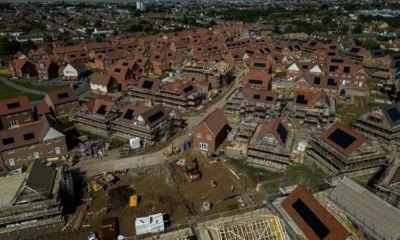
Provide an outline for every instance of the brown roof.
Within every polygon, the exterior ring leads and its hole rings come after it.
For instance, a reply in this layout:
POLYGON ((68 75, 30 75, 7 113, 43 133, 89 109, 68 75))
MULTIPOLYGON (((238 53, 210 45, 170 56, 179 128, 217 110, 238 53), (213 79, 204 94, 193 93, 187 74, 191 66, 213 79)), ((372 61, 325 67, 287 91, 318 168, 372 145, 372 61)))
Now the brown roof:
POLYGON ((30 124, 23 125, 19 127, 1 131, 0 139, 0 151, 8 150, 30 145, 33 144, 39 143, 43 137, 48 131, 50 127, 54 128, 62 133, 62 127, 52 118, 44 114, 37 122, 30 124))
POLYGON ((115 104, 115 103, 110 97, 103 95, 89 101, 84 104, 91 114, 98 117, 102 118, 106 118, 111 111, 115 104), (103 110, 103 114, 99 112, 100 109, 103 110))
POLYGON ((85 69, 85 68, 84 64, 83 64, 79 62, 70 62, 69 65, 70 65, 79 72, 80 71, 84 71, 85 69))
POLYGON ((37 115, 40 115, 38 116, 51 113, 50 110, 49 106, 45 103, 41 103, 43 104, 37 105, 35 107, 37 115))
POLYGON ((168 117, 168 114, 164 106, 162 105, 158 105, 156 106, 151 108, 141 113, 140 112, 140 116, 146 121, 147 125, 151 127, 156 125, 161 122, 166 118, 168 117))
POLYGON ((116 80, 120 81, 120 82, 125 80, 128 72, 129 70, 129 68, 124 66, 111 65, 108 71, 108 73, 112 75, 116 80))
POLYGON ((324 75, 318 75, 306 73, 302 73, 302 75, 298 78, 299 79, 295 82, 303 80, 307 82, 310 87, 321 88, 339 89, 340 84, 340 80, 339 77, 330 76, 324 75))
POLYGON ((210 130, 213 134, 214 136, 218 136, 220 132, 224 129, 227 124, 228 126, 228 121, 222 110, 221 110, 218 108, 211 113, 207 116, 199 126, 203 124, 205 124, 210 130))
POLYGON ((20 96, 18 97, 10 98, 8 99, 0 100, 0 115, 6 115, 20 112, 24 111, 28 111, 32 108, 30 104, 29 100, 27 96, 20 96))
POLYGON ((54 48, 53 51, 54 54, 62 54, 75 52, 79 52, 84 51, 84 49, 82 45, 74 45, 76 46, 59 47, 54 48))
POLYGON ((311 194, 300 185, 298 185, 281 203, 282 207, 290 217, 306 236, 309 240, 317 240, 321 239, 328 240, 345 240, 350 234, 311 194))
POLYGON ((364 68, 360 65, 351 63, 335 63, 329 62, 326 68, 328 73, 347 74, 354 74, 364 68))
POLYGON ((108 48, 110 47, 110 43, 108 42, 100 42, 98 43, 92 42, 85 44, 85 46, 84 46, 87 50, 88 51, 97 49, 108 48))
POLYGON ((192 81, 183 82, 178 80, 175 81, 170 83, 165 84, 164 87, 171 91, 175 91, 180 93, 183 95, 189 95, 194 92, 196 91, 196 87, 194 85, 192 81))
POLYGON ((60 89, 51 91, 46 93, 46 94, 53 104, 56 105, 65 103, 73 101, 78 101, 79 98, 74 89, 70 88, 67 87, 67 88, 60 89))
POLYGON ((22 69, 25 65, 27 62, 27 60, 21 59, 15 59, 17 60, 13 60, 11 63, 12 66, 13 64, 14 68, 18 69, 22 69))
POLYGON ((268 122, 263 124, 260 131, 258 136, 257 137, 257 141, 261 140, 261 139, 270 134, 272 134, 274 137, 279 143, 284 150, 286 147, 287 137, 289 130, 289 129, 286 125, 282 120, 281 118, 275 118, 268 122), (283 127, 286 131, 286 135, 281 135, 281 131, 279 130, 278 132, 278 128, 280 128, 283 127))
POLYGON ((102 61, 106 58, 113 60, 123 59, 125 57, 126 53, 127 52, 123 50, 119 50, 117 51, 102 53, 98 53, 96 54, 96 58, 102 61))
POLYGON ((261 73, 257 71, 251 71, 245 75, 242 81, 242 83, 245 85, 249 85, 258 88, 265 88, 265 89, 269 88, 272 77, 272 75, 265 73, 261 73))
POLYGON ((341 124, 336 123, 325 132, 321 137, 322 140, 340 152, 347 156, 351 155, 358 148, 368 140, 359 132, 355 130, 349 128, 341 124), (334 142, 338 140, 340 142, 334 142))
POLYGON ((132 70, 133 69, 135 65, 135 61, 131 60, 121 59, 120 58, 116 64, 116 66, 123 67, 127 67, 132 70))
POLYGON ((148 62, 148 58, 147 57, 139 56, 134 56, 136 57, 132 60, 139 66, 143 66, 148 62))
POLYGON ((277 92, 264 90, 260 89, 256 89, 249 87, 243 87, 239 89, 239 90, 247 100, 251 102, 255 102, 267 104, 276 104, 278 99, 279 94, 277 92))
POLYGON ((52 62, 52 60, 48 59, 39 59, 38 63, 36 65, 36 69, 44 69, 48 70, 52 62))
POLYGON ((249 67, 250 71, 253 70, 257 70, 266 71, 268 72, 271 67, 271 62, 267 60, 263 59, 257 59, 252 58, 249 62, 249 67))
POLYGON ((150 108, 143 106, 133 105, 129 105, 124 107, 124 110, 122 114, 119 119, 126 122, 132 122, 136 121, 137 117, 142 113, 148 110, 150 108), (125 117, 128 111, 133 111, 132 114, 132 119, 125 117))
POLYGON ((328 104, 328 98, 325 91, 318 91, 317 93, 305 91, 297 91, 296 89, 294 96, 294 104, 299 106, 306 107, 311 107, 316 103, 321 100, 328 104))
POLYGON ((91 84, 95 84, 99 85, 106 86, 108 85, 112 77, 112 75, 107 73, 99 72, 97 72, 93 74, 90 81, 91 84))
POLYGON ((145 89, 150 91, 154 91, 159 88, 160 84, 160 81, 158 80, 147 78, 141 78, 138 83, 137 86, 139 88, 145 89))

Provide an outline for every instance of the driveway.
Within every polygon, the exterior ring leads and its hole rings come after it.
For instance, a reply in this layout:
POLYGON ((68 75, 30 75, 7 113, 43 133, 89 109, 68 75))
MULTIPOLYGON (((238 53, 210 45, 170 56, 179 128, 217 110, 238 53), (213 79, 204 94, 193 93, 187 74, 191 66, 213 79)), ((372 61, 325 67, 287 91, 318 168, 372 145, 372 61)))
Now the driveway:
MULTIPOLYGON (((128 168, 134 168, 154 165, 162 163, 168 160, 164 155, 164 152, 166 152, 172 147, 170 145, 156 152, 145 155, 132 157, 121 159, 117 159, 118 154, 115 152, 110 152, 108 157, 104 159, 90 159, 81 161, 76 164, 73 168, 79 168, 87 171, 87 175, 90 176, 98 174, 105 171, 109 171, 122 170, 128 168)), ((212 112, 217 108, 222 108, 225 106, 227 98, 235 91, 237 86, 240 84, 244 74, 238 74, 234 82, 234 86, 219 100, 209 107, 203 112, 194 116, 188 117, 186 118, 188 126, 185 131, 179 137, 174 140, 174 144, 176 145, 187 139, 189 134, 203 121, 206 116, 212 112)))

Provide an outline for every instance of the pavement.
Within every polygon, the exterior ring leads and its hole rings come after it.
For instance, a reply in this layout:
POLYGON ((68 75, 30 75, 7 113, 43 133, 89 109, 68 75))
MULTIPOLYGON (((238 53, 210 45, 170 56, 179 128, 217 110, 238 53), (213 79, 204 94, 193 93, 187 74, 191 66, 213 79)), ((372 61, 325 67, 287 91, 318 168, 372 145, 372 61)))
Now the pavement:
MULTIPOLYGON (((166 152, 172 147, 169 144, 168 146, 155 152, 146 155, 130 157, 122 159, 118 159, 118 150, 110 151, 109 153, 109 157, 101 159, 89 159, 78 162, 73 168, 78 168, 87 172, 87 176, 91 176, 107 171, 123 170, 129 168, 136 168, 155 165, 162 163, 171 159, 167 159, 164 154, 166 152)), ((188 126, 183 133, 179 137, 174 140, 174 143, 180 143, 188 138, 188 134, 192 132, 204 119, 207 116, 217 108, 222 108, 225 106, 227 98, 235 91, 237 86, 240 84, 244 74, 238 74, 233 86, 223 97, 209 107, 203 112, 194 116, 191 116, 186 118, 188 126)))

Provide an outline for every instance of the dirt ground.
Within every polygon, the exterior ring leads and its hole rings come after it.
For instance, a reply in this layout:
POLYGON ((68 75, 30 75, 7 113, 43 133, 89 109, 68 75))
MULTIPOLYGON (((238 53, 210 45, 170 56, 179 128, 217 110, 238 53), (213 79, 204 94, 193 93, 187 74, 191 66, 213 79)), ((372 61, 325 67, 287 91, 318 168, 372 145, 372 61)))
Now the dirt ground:
POLYGON ((338 111, 340 115, 341 122, 346 125, 350 125, 358 116, 367 112, 369 108, 365 103, 363 97, 358 96, 354 96, 351 102, 346 102, 342 99, 338 101, 337 105, 338 111))

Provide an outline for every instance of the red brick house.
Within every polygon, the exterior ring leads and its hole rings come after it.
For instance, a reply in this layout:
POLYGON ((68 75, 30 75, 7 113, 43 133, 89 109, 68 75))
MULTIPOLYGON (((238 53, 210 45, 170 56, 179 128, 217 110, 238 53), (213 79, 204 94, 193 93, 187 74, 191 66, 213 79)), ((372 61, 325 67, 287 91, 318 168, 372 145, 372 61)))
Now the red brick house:
POLYGON ((56 63, 49 59, 40 59, 36 65, 36 68, 38 75, 39 78, 47 80, 50 79, 56 78, 58 75, 58 66, 56 63))
POLYGON ((1 100, 0 101, 0 121, 1 119, 0 129, 7 129, 20 126, 26 124, 30 123, 34 121, 33 115, 31 110, 32 108, 30 103, 28 97, 24 96, 19 96, 21 97, 17 97, 1 100))
POLYGON ((67 115, 76 108, 79 107, 79 99, 74 89, 70 88, 62 88, 64 89, 60 89, 48 92, 45 96, 45 103, 49 106, 52 113, 55 117, 59 117, 67 115))
POLYGON ((118 83, 111 74, 100 72, 102 73, 97 73, 99 72, 93 74, 90 81, 90 85, 92 93, 97 94, 104 95, 108 93, 114 93, 118 91, 118 83))
POLYGON ((214 112, 210 113, 203 121, 192 133, 193 137, 193 148, 202 150, 210 153, 214 153, 226 138, 231 128, 228 124, 228 121, 222 110, 217 108, 214 112))
POLYGON ((369 76, 361 65, 350 63, 330 63, 326 68, 328 77, 332 77, 339 78, 340 80, 340 84, 344 86, 349 86, 362 88, 366 88, 366 86, 367 80, 369 76))
POLYGON ((36 76, 37 74, 36 68, 34 64, 31 62, 27 60, 23 59, 16 59, 10 63, 10 72, 13 77, 26 77, 28 78, 32 76, 36 76))

